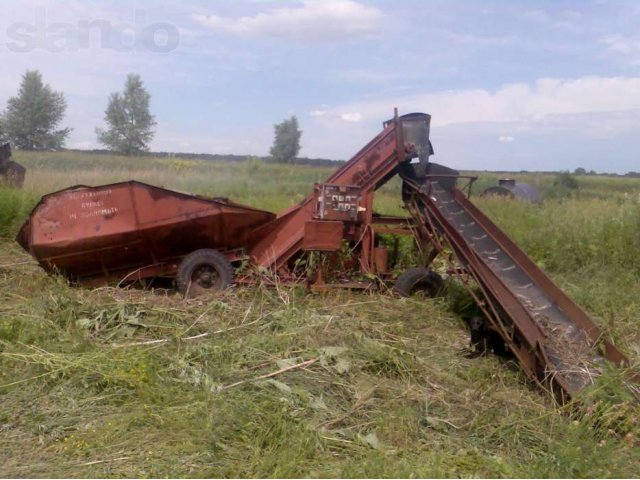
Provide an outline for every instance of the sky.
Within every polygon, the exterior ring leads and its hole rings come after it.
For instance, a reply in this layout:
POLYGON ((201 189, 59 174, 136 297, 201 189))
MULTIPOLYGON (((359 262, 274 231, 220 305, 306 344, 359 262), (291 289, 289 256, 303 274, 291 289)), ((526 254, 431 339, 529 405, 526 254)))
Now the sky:
POLYGON ((640 5, 637 1, 571 0, 536 1, 476 0, 211 0, 153 1, 1 0, 0 31, 0 110, 15 93, 26 69, 40 69, 47 84, 65 94, 68 106, 64 125, 74 128, 66 145, 71 148, 99 148, 94 128, 104 126, 104 112, 110 93, 122 90, 127 73, 140 74, 151 97, 151 109, 158 123, 152 151, 267 155, 273 140, 273 125, 295 114, 303 131, 301 156, 347 160, 378 133, 396 106, 401 113, 424 112, 432 115, 431 137, 437 162, 458 169, 501 170, 572 170, 578 167, 604 172, 640 171, 640 5))

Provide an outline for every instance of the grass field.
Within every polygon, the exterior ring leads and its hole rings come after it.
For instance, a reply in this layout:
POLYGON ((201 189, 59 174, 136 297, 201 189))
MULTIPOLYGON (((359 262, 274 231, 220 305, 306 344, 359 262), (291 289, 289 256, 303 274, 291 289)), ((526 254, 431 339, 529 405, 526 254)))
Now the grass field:
MULTIPOLYGON (((167 293, 101 287, 94 290, 71 288, 61 279, 45 275, 11 238, 42 194, 74 184, 98 185, 131 178, 183 191, 220 196, 275 211, 296 203, 331 172, 325 168, 244 163, 211 163, 179 159, 141 159, 61 153, 28 154, 18 151, 15 158, 29 169, 23 191, 0 188, 0 477, 238 477, 640 477, 640 409, 620 385, 619 372, 610 371, 574 405, 559 407, 526 380, 516 364, 491 356, 466 359, 467 331, 456 312, 465 301, 455 289, 439 299, 399 299, 386 294, 310 294, 301 289, 241 288, 210 298, 186 301, 167 293)), ((490 198, 476 202, 532 256, 570 296, 583 306, 637 365, 640 350, 640 180, 580 176, 578 190, 555 185, 553 175, 514 175, 539 186, 547 197, 542 207, 490 198)), ((377 195, 376 206, 383 213, 401 214, 400 183, 394 180, 377 195)), ((477 191, 498 179, 482 174, 477 191)))

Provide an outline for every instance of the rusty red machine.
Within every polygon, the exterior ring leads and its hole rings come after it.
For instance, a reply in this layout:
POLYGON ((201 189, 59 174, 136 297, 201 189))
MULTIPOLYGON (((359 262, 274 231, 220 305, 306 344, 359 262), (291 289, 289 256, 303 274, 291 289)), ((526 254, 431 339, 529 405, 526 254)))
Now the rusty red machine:
POLYGON ((553 391, 560 398, 567 398, 592 383, 607 362, 626 367, 629 362, 581 308, 565 295, 520 248, 467 198, 474 178, 429 161, 433 151, 430 140, 430 116, 421 112, 400 116, 396 113, 379 134, 301 202, 277 215, 224 200, 182 194, 133 181, 98 187, 78 186, 42 197, 16 239, 49 272, 59 272, 74 281, 94 285, 112 281, 132 281, 156 277, 173 277, 183 294, 223 289, 234 283, 252 284, 259 279, 281 283, 307 282, 313 289, 372 288, 392 282, 388 262, 388 251, 378 242, 380 233, 413 234, 425 254, 423 264, 400 275, 396 281, 396 291, 409 295, 414 287, 434 291, 442 279, 427 267, 440 255, 448 266, 448 272, 459 280, 480 307, 486 328, 499 336, 530 379, 553 391), (403 179, 402 197, 410 218, 379 216, 373 212, 374 192, 397 174, 403 179), (319 252, 341 266, 338 276, 325 271, 330 262, 318 262, 309 269, 309 255, 319 252))

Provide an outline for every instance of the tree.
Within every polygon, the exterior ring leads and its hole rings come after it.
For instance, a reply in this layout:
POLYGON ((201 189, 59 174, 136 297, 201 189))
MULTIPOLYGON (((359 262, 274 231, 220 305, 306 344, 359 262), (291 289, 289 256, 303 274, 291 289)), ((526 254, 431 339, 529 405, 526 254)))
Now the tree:
POLYGON ((18 95, 9 99, 2 123, 2 129, 7 138, 18 148, 33 150, 38 149, 57 149, 63 147, 71 128, 56 129, 64 118, 66 107, 66 103, 63 93, 53 91, 50 86, 43 83, 41 73, 35 70, 26 72, 23 76, 18 95))
POLYGON ((579 188, 579 184, 577 179, 567 171, 561 172, 557 174, 553 184, 556 186, 561 186, 570 189, 575 189, 579 188))
POLYGON ((146 90, 139 75, 129 74, 126 81, 124 91, 111 94, 104 118, 108 126, 106 130, 100 128, 96 129, 98 141, 109 149, 125 155, 135 155, 148 150, 150 141, 154 138, 155 117, 149 112, 150 95, 146 90))
POLYGON ((300 140, 302 133, 298 127, 297 117, 293 116, 291 118, 280 123, 274 126, 275 134, 274 143, 270 150, 270 154, 276 162, 287 163, 292 163, 300 151, 300 140))
POLYGON ((583 167, 579 167, 574 170, 574 175, 581 176, 586 175, 587 173, 586 169, 583 168, 583 167))

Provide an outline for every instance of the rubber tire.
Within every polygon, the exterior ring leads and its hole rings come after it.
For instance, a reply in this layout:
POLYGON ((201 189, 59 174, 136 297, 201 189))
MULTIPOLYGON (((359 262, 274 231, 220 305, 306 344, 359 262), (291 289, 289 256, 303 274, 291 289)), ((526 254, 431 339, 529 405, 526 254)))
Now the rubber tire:
POLYGON ((195 251, 184 257, 178 268, 176 279, 178 289, 185 297, 192 298, 208 292, 225 290, 234 284, 234 269, 232 265, 222 253, 216 250, 210 249, 201 249, 195 251), (203 287, 192 282, 192 277, 196 269, 203 266, 208 266, 213 268, 218 275, 215 286, 211 288, 203 287))
POLYGON ((444 286, 444 281, 440 275, 425 267, 417 267, 408 269, 399 276, 394 284, 393 291, 403 297, 408 297, 419 290, 425 291, 431 297, 435 297, 440 293, 444 286))

